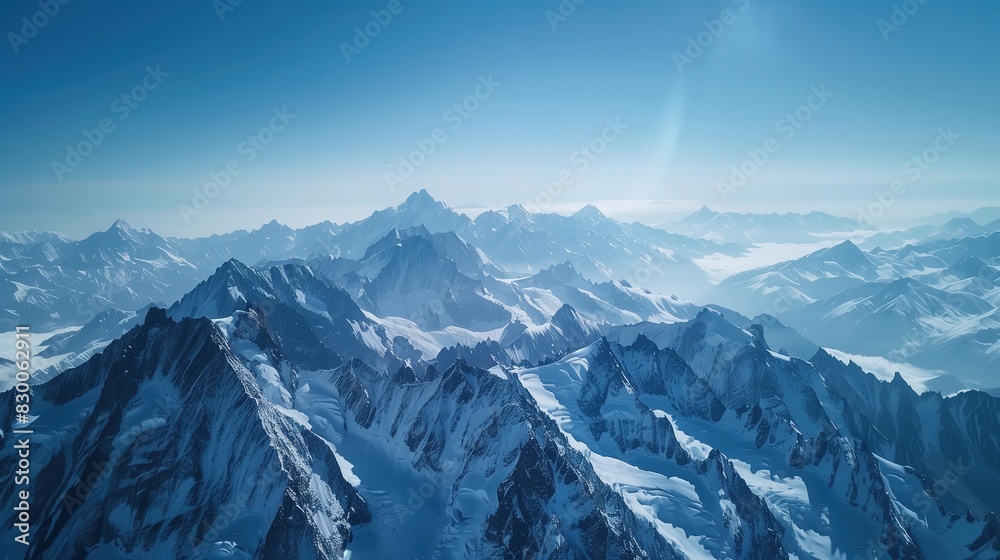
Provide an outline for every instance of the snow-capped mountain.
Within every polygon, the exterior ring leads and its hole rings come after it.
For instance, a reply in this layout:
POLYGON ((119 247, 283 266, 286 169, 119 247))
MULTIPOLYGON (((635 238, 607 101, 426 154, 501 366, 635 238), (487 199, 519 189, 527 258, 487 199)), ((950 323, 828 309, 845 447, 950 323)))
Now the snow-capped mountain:
POLYGON ((735 245, 724 245, 670 233, 638 223, 626 224, 610 219, 594 207, 585 208, 571 216, 530 213, 516 204, 501 211, 488 211, 480 214, 470 226, 457 232, 485 253, 494 262, 510 271, 526 275, 568 261, 585 276, 596 281, 625 280, 652 290, 688 298, 696 297, 704 291, 708 276, 692 259, 713 254, 738 254, 742 249, 735 245))
POLYGON ((860 245, 867 249, 881 248, 886 249, 895 249, 910 245, 925 243, 932 241, 956 239, 990 233, 1000 229, 1000 219, 995 221, 982 225, 967 217, 957 217, 939 225, 922 225, 900 231, 879 233, 865 239, 860 245))
POLYGON ((488 330, 501 327, 511 319, 510 312, 488 294, 479 278, 486 273, 486 264, 475 250, 454 234, 431 234, 424 228, 401 231, 394 229, 370 246, 358 262, 343 258, 332 259, 324 257, 306 262, 311 266, 351 292, 368 310, 380 317, 390 316, 403 318, 415 323, 424 330, 438 330, 444 327, 455 326, 477 330, 488 330))
POLYGON ((0 329, 10 331, 18 324, 31 324, 39 331, 85 323, 104 310, 112 308, 136 310, 152 302, 172 301, 190 289, 202 277, 198 267, 183 257, 172 243, 148 230, 133 228, 119 219, 108 230, 96 233, 80 241, 71 241, 60 236, 48 234, 5 236, 0 248, 0 282, 5 287, 0 293, 0 329))
MULTIPOLYGON (((39 530, 27 558, 44 558, 50 553, 83 558, 339 558, 349 551, 352 558, 722 558, 829 557, 869 550, 892 557, 992 557, 1000 543, 992 532, 997 496, 967 493, 965 480, 932 493, 940 458, 965 458, 976 483, 995 484, 997 399, 978 393, 932 403, 818 353, 816 365, 770 351, 761 329, 743 330, 708 309, 690 322, 623 327, 554 362, 532 369, 476 368, 461 360, 428 368, 421 376, 406 368, 384 369, 354 357, 326 366, 314 361, 325 325, 290 322, 286 295, 312 282, 288 265, 256 276, 232 263, 169 311, 153 308, 141 323, 92 359, 37 387, 35 430, 51 439, 33 459, 39 467, 34 509, 39 530), (924 426, 939 426, 940 435, 917 445, 900 410, 916 410, 924 426), (249 294, 198 307, 223 279, 249 294), (224 311, 223 303, 235 311, 220 319, 182 317, 182 310, 224 311), (899 419, 892 431, 883 416, 893 411, 899 419)), ((0 396, 4 439, 0 465, 13 468, 12 390, 0 396)), ((582 321, 567 307, 553 324, 566 332, 582 321)), ((16 498, 9 489, 0 496, 9 512, 16 498)))
POLYGON ((45 340, 43 348, 36 355, 49 361, 48 366, 36 370, 33 376, 36 382, 47 380, 67 369, 82 364, 134 327, 142 322, 148 310, 154 306, 152 304, 137 311, 124 311, 112 308, 98 313, 94 318, 79 329, 73 329, 53 335, 45 340))
POLYGON ((554 344, 562 350, 569 348, 552 324, 562 309, 567 306, 587 325, 613 325, 647 320, 672 322, 692 317, 702 308, 674 296, 664 296, 633 286, 624 280, 595 283, 585 278, 569 261, 546 268, 532 276, 509 279, 505 271, 474 247, 453 233, 430 233, 426 228, 393 229, 367 249, 361 259, 318 257, 301 262, 351 293, 360 306, 379 320, 395 335, 414 340, 426 359, 431 359, 443 348, 458 345, 472 347, 480 343, 504 348, 496 364, 534 363, 547 357, 531 350, 536 343, 522 338, 523 348, 515 351, 509 344, 523 332, 546 339, 542 346, 554 344), (540 333, 555 333, 556 340, 540 333))
POLYGON ((892 222, 895 226, 905 229, 917 227, 925 225, 940 226, 951 220, 958 218, 968 218, 979 224, 986 224, 1000 220, 1000 207, 995 206, 982 207, 970 212, 952 211, 906 220, 899 220, 892 222))
MULTIPOLYGON (((9 483, 21 460, 18 430, 31 429, 31 539, 23 558, 261 560, 352 558, 543 559, 1000 558, 1000 399, 970 386, 993 387, 1000 345, 1000 234, 959 223, 901 233, 920 242, 863 249, 876 231, 839 232, 844 221, 825 214, 751 216, 701 211, 688 219, 688 236, 613 220, 591 205, 569 216, 529 213, 517 205, 470 219, 422 191, 361 221, 293 229, 274 221, 254 230, 196 239, 164 238, 121 222, 80 242, 45 233, 4 234, 0 239, 0 279, 8 283, 7 323, 37 320, 29 425, 17 421, 18 391, 0 392, 0 471, 9 483), (694 303, 681 297, 709 289, 707 261, 753 261, 762 244, 797 244, 799 258, 731 275, 694 303), (101 298, 80 317, 68 313, 89 298, 101 298), (938 378, 908 384, 914 368, 938 378)), ((21 499, 12 483, 0 485, 0 508, 13 513, 21 499)), ((11 543, 19 528, 5 520, 0 536, 11 543)), ((14 374, 15 362, 0 360, 0 372, 14 374)))
POLYGON ((644 321, 672 322, 693 317, 701 309, 697 305, 677 297, 656 294, 646 289, 635 287, 626 280, 618 280, 596 283, 589 280, 576 270, 570 261, 549 267, 530 277, 513 280, 510 284, 518 289, 528 304, 551 316, 555 305, 568 304, 591 320, 599 323, 622 324, 644 321))
POLYGON ((990 481, 1000 472, 997 453, 1000 448, 998 433, 998 400, 978 391, 964 391, 947 398, 933 391, 918 395, 898 374, 891 382, 879 380, 853 363, 845 365, 822 350, 811 361, 843 408, 843 421, 853 435, 864 440, 873 452, 900 465, 908 465, 946 510, 956 515, 968 511, 974 515, 986 517, 990 511, 996 511, 1000 494, 990 481), (929 485, 929 480, 950 481, 937 487, 929 485))
POLYGON ((462 273, 474 278, 483 273, 506 279, 527 276, 547 267, 569 261, 590 278, 602 281, 623 280, 657 292, 691 298, 703 292, 706 273, 691 259, 708 254, 739 253, 739 248, 688 238, 638 224, 625 224, 609 219, 593 207, 568 217, 551 214, 531 214, 518 207, 481 215, 475 222, 422 191, 410 195, 401 205, 376 212, 359 222, 340 225, 325 222, 296 230, 273 221, 257 229, 195 239, 163 238, 149 230, 133 228, 122 220, 78 242, 53 233, 5 233, 0 241, 0 291, 0 328, 9 331, 19 322, 32 324, 41 331, 82 325, 106 309, 136 311, 151 303, 173 302, 231 257, 251 265, 327 258, 363 261, 369 249, 393 230, 406 237, 418 236, 429 240, 437 251, 448 254, 462 273))
MULTIPOLYGON (((527 338, 540 333, 543 348, 553 345, 563 351, 577 349, 551 324, 561 308, 568 304, 587 326, 582 330, 594 330, 588 325, 611 325, 647 320, 670 322, 693 317, 701 308, 674 296, 663 296, 630 285, 626 280, 597 283, 587 280, 568 262, 545 269, 534 276, 517 279, 498 279, 506 274, 479 251, 453 233, 432 234, 424 227, 392 230, 368 248, 360 260, 326 256, 273 262, 254 270, 234 259, 225 262, 219 270, 170 309, 172 316, 224 317, 272 290, 273 269, 285 267, 321 278, 322 282, 346 290, 366 314, 353 322, 382 330, 370 345, 380 351, 399 343, 396 355, 431 360, 444 348, 458 344, 470 347, 485 341, 514 341, 513 332, 529 331, 518 343, 521 350, 507 349, 498 363, 535 363, 548 357, 531 349, 538 343, 527 338)), ((80 330, 54 339, 70 338, 44 354, 59 356, 62 368, 80 363, 130 327, 142 313, 113 310, 104 311, 80 330)), ((287 298, 307 316, 314 312, 304 295, 287 298)))
MULTIPOLYGON (((741 331, 710 310, 690 323, 625 327, 616 335, 620 343, 643 348, 647 356, 656 348, 672 349, 731 411, 715 415, 715 421, 724 424, 728 413, 741 420, 728 429, 710 428, 677 405, 683 389, 655 387, 667 398, 644 397, 652 407, 659 406, 687 437, 690 448, 708 446, 747 464, 739 472, 763 492, 777 518, 790 530, 785 532, 787 548, 815 546, 819 541, 801 537, 811 514, 794 512, 794 487, 804 483, 809 503, 846 503, 856 510, 843 510, 819 523, 836 524, 853 518, 845 532, 831 528, 817 532, 831 534, 833 549, 801 549, 803 554, 823 558, 871 547, 873 542, 888 545, 889 557, 909 557, 917 552, 901 550, 913 543, 927 557, 967 557, 978 550, 957 546, 960 541, 975 539, 982 529, 990 535, 990 512, 997 508, 995 495, 974 492, 983 479, 996 476, 992 455, 999 446, 991 427, 997 424, 997 400, 978 392, 946 400, 933 393, 918 397, 900 378, 888 384, 819 352, 810 362, 788 358, 767 349, 767 343, 756 331, 741 331), (866 535, 873 523, 883 531, 881 537, 866 535), (957 520, 980 518, 984 523, 964 525, 957 520), (751 441, 758 451, 750 452, 740 440, 751 441), (818 492, 832 492, 840 497, 820 498, 818 492), (928 480, 951 481, 935 488, 928 480), (774 447, 785 450, 776 456, 767 452, 774 447), (941 500, 940 510, 927 493, 941 500), (813 472, 820 475, 816 482, 809 482, 813 472), (783 487, 782 479, 794 483, 783 487)), ((644 356, 633 361, 624 358, 624 372, 648 368, 659 360, 644 356)), ((643 395, 643 381, 628 382, 635 393, 643 395)), ((988 547, 977 551, 985 557, 993 557, 998 549, 988 547)), ((706 403, 699 388, 695 402, 706 403)), ((678 385, 696 387, 693 383, 681 381, 678 385)))
POLYGON ((393 353, 394 344, 383 327, 364 313, 344 290, 327 282, 304 266, 291 264, 271 267, 265 270, 253 269, 235 260, 229 260, 211 276, 169 308, 166 313, 174 319, 203 317, 214 319, 230 317, 238 311, 254 310, 260 313, 267 311, 268 328, 275 332, 275 343, 280 351, 311 367, 335 367, 346 359, 355 357, 383 367, 399 366, 399 360, 393 353))
POLYGON ((355 484, 372 509, 373 522, 358 529, 350 548, 353 557, 528 558, 676 558, 675 552, 643 521, 626 508, 620 496, 603 483, 557 428, 526 397, 509 374, 472 368, 459 361, 427 382, 402 384, 358 363, 318 378, 307 378, 309 389, 302 408, 314 424, 324 426, 356 476, 355 484), (329 423, 319 420, 335 414, 347 420, 329 423), (333 385, 337 392, 314 393, 319 388, 333 385))
POLYGON ((582 316, 568 304, 562 306, 552 317, 549 322, 537 327, 527 326, 519 322, 511 323, 500 335, 499 345, 505 352, 508 360, 500 363, 522 364, 520 363, 535 364, 569 352, 587 345, 601 336, 601 329, 598 325, 582 316))
POLYGON ((883 278, 888 278, 890 273, 881 269, 881 262, 876 262, 873 256, 863 251, 848 239, 833 247, 826 248, 794 260, 763 268, 735 274, 708 291, 704 297, 707 301, 731 307, 745 314, 769 313, 778 316, 784 312, 836 294, 846 289, 883 278))
MULTIPOLYGON (((239 312, 227 322, 215 323, 205 318, 173 322, 162 309, 152 309, 143 322, 100 355, 37 388, 33 409, 39 417, 31 426, 47 439, 33 454, 32 517, 36 524, 24 558, 282 558, 341 559, 352 525, 371 519, 364 502, 344 477, 333 450, 304 425, 278 391, 280 377, 292 373, 275 369, 277 349, 267 343, 267 333, 253 312, 239 312)), ((14 473, 16 461, 10 415, 3 423, 4 447, 0 463, 14 473)), ((4 484, 0 499, 11 512, 16 502, 13 484, 4 484)), ((14 392, 2 396, 4 412, 12 412, 14 392)), ((2 537, 11 544, 17 530, 7 523, 2 537)))
POLYGON ((443 203, 430 196, 425 189, 412 194, 400 205, 375 212, 367 218, 341 227, 323 254, 358 259, 362 257, 369 247, 393 229, 402 230, 421 226, 431 233, 455 232, 460 234, 470 228, 471 220, 464 215, 456 212, 443 203))
POLYGON ((815 343, 860 355, 879 356, 953 376, 968 385, 987 388, 996 387, 995 371, 1000 359, 1000 316, 997 309, 1000 304, 1000 274, 994 265, 1000 256, 1000 232, 955 239, 942 240, 890 250, 863 251, 849 241, 786 263, 734 275, 713 288, 705 297, 748 314, 763 312, 776 316, 815 343))
MULTIPOLYGON (((206 264, 212 262, 218 264, 232 258, 252 264, 271 259, 287 257, 290 253, 301 254, 300 246, 304 245, 300 233, 289 227, 272 220, 259 228, 251 231, 240 230, 226 234, 194 239, 173 239, 175 244, 182 247, 185 254, 198 255, 198 262, 206 264)), ((331 234, 337 229, 335 225, 327 223, 313 226, 331 234)))
POLYGON ((733 243, 741 245, 750 245, 758 243, 814 243, 825 239, 854 237, 865 238, 878 230, 864 223, 816 211, 805 214, 794 213, 776 214, 745 214, 729 212, 720 213, 703 206, 700 210, 675 223, 662 224, 661 228, 691 237, 723 243, 733 243))
POLYGON ((990 349, 1000 341, 1000 319, 993 304, 975 295, 958 291, 950 292, 934 288, 914 279, 904 278, 895 281, 864 284, 784 314, 785 319, 805 336, 829 346, 859 354, 885 356, 928 369, 958 373, 956 366, 961 367, 961 379, 979 386, 990 387, 996 384, 995 373, 1000 365, 1000 354, 990 349), (965 356, 960 365, 954 362, 954 356, 965 356))

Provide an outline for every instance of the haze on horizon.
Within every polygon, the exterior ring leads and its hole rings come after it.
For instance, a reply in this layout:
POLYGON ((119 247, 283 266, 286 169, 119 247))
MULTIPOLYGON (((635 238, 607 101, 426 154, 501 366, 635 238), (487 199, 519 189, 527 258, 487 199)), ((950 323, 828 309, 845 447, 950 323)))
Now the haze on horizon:
MULTIPOLYGON (((120 216, 109 223, 98 224, 94 229, 70 235, 61 230, 24 230, 0 229, 0 233, 35 232, 53 232, 72 239, 81 240, 93 234, 120 226, 123 221, 126 227, 150 230, 160 236, 185 239, 209 237, 243 231, 263 230, 275 224, 297 230, 326 223, 342 227, 368 219, 381 211, 402 207, 410 203, 412 199, 423 199, 415 204, 424 204, 428 199, 474 221, 480 214, 490 211, 506 212, 515 205, 530 213, 570 216, 589 207, 595 207, 605 216, 622 223, 640 223, 673 232, 683 231, 685 219, 694 219, 696 223, 704 219, 703 212, 722 213, 705 205, 693 207, 694 201, 607 200, 582 203, 570 202, 557 202, 541 206, 516 202, 508 205, 492 205, 472 204, 454 205, 435 197, 424 188, 407 194, 406 199, 387 207, 369 209, 362 207, 340 208, 340 215, 347 217, 340 221, 332 220, 321 211, 309 213, 300 211, 290 223, 273 217, 262 218, 260 222, 207 233, 196 233, 186 230, 177 235, 158 230, 144 223, 137 223, 120 216)), ((900 231, 917 225, 940 224, 955 218, 968 218, 981 225, 1000 219, 1000 206, 984 206, 965 211, 938 212, 900 221, 876 220, 873 225, 852 217, 831 214, 835 217, 844 219, 844 238, 860 240, 877 231, 900 231)), ((753 215, 791 215, 804 216, 817 210, 808 208, 802 211, 772 212, 746 212, 753 215)), ((834 243, 829 240, 822 244, 828 245, 834 243)))
POLYGON ((422 188, 459 210, 468 204, 492 207, 539 202, 547 191, 558 193, 543 210, 564 213, 592 202, 614 218, 660 224, 706 206, 718 211, 755 212, 822 211, 853 218, 897 185, 897 193, 883 211, 885 223, 938 213, 996 205, 1000 114, 995 108, 1000 40, 991 27, 1000 7, 985 3, 915 2, 899 13, 901 2, 849 0, 826 5, 736 0, 616 5, 515 1, 499 4, 411 3, 405 0, 312 6, 218 5, 132 5, 66 4, 28 39, 22 18, 32 18, 38 3, 14 2, 0 8, 8 43, 0 53, 11 86, 0 112, 10 131, 0 143, 1 230, 55 230, 76 238, 105 228, 118 217, 166 236, 191 237, 257 227, 273 219, 296 228, 322 221, 353 222, 422 188), (196 214, 185 217, 180 209, 213 180, 226 185, 196 214), (69 152, 93 139, 92 152, 76 159, 69 152), (754 170, 735 183, 734 167, 754 170))

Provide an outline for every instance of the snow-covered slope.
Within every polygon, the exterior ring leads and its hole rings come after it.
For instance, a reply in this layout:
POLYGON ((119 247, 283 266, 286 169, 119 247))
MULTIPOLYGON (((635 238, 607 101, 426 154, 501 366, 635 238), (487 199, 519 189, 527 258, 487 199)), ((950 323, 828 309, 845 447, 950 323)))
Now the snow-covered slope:
POLYGON ((944 373, 967 385, 988 388, 1000 385, 994 374, 1000 362, 1000 270, 1000 232, 956 239, 948 239, 889 250, 862 251, 849 241, 786 263, 734 275, 711 290, 706 298, 748 314, 767 313, 783 321, 817 344, 858 355, 878 357, 944 373))
POLYGON ((961 364, 963 381, 987 387, 997 384, 994 374, 1000 362, 1000 354, 990 349, 997 340, 996 331, 1000 324, 994 305, 972 294, 939 290, 916 280, 904 278, 896 281, 865 284, 784 314, 789 324, 811 339, 823 341, 824 345, 864 355, 886 356, 929 369, 955 371, 954 356, 966 357, 961 364), (960 345, 974 346, 972 339, 987 346, 979 348, 970 347, 966 353, 956 351, 960 345))
MULTIPOLYGON (((557 361, 531 369, 477 368, 459 360, 423 370, 377 368, 354 356, 326 366, 315 358, 326 323, 287 320, 292 304, 279 295, 316 281, 292 265, 271 268, 268 275, 231 262, 169 312, 153 308, 142 322, 91 360, 36 388, 34 431, 46 439, 36 448, 38 533, 28 558, 44 558, 42 550, 86 558, 338 558, 345 549, 354 557, 481 558, 828 558, 871 551, 894 558, 988 556, 1000 543, 992 529, 1000 495, 971 490, 981 485, 997 486, 999 400, 979 392, 919 397, 900 381, 882 382, 821 352, 809 363, 770 351, 762 328, 741 329, 708 308, 691 321, 623 326, 557 361), (217 319, 184 317, 182 310, 231 311, 217 319), (948 465, 963 465, 962 479, 954 481, 948 465)), ((577 343, 599 334, 567 306, 554 316, 551 327, 577 343)), ((13 468, 13 391, 0 395, 3 434, 0 467, 13 468)), ((0 494, 9 511, 14 494, 0 494)))
POLYGON ((458 362, 435 378, 425 382, 401 384, 361 364, 350 364, 328 374, 307 377, 303 409, 317 426, 328 426, 327 432, 356 474, 358 490, 372 506, 373 523, 359 529, 351 546, 352 557, 369 558, 406 557, 431 558, 676 558, 675 552, 644 522, 625 508, 621 497, 604 484, 556 428, 520 391, 514 380, 501 370, 485 371, 458 362))
POLYGON ((473 248, 452 234, 431 234, 424 228, 401 231, 394 229, 368 248, 359 261, 324 257, 307 263, 336 283, 344 286, 369 311, 380 317, 397 317, 409 320, 428 331, 454 326, 475 330, 490 330, 501 327, 511 319, 511 313, 490 295, 479 278, 486 276, 486 264, 473 248))
POLYGON ((84 324, 100 312, 112 308, 135 310, 153 302, 172 301, 190 289, 202 277, 198 266, 184 258, 173 244, 148 230, 133 228, 119 219, 108 230, 96 233, 79 242, 52 235, 6 235, 0 246, 0 330, 11 331, 18 324, 30 324, 39 331, 84 324))
MULTIPOLYGON (((982 535, 990 535, 987 510, 998 505, 992 496, 990 506, 963 520, 962 516, 974 503, 953 481, 951 493, 961 495, 939 512, 926 481, 955 476, 943 468, 936 472, 921 461, 914 471, 878 456, 858 427, 873 411, 860 412, 847 403, 856 396, 824 379, 844 375, 845 366, 820 371, 809 362, 782 357, 767 350, 764 341, 708 312, 689 324, 644 326, 624 329, 616 336, 629 344, 602 341, 555 363, 518 374, 536 400, 574 440, 609 482, 616 482, 634 511, 658 521, 658 531, 693 557, 715 558, 740 556, 738 540, 724 530, 739 526, 744 539, 755 522, 768 528, 763 533, 775 536, 770 545, 754 542, 749 548, 773 557, 794 556, 824 558, 870 554, 892 557, 967 557, 972 543, 982 535), (731 465, 729 488, 719 488, 703 475, 705 461, 731 465), (743 499, 758 497, 765 506, 752 508, 727 493, 740 497, 743 484, 747 490, 743 499), (726 499, 736 501, 739 518, 725 508, 726 499), (721 498, 721 510, 709 506, 721 498)), ((973 450, 997 450, 994 438, 987 443, 978 436, 952 439, 956 449, 966 449, 977 457, 970 472, 992 472, 993 464, 973 450)), ((990 431, 996 422, 996 399, 977 392, 975 398, 988 399, 990 410, 964 416, 963 423, 979 435, 990 431)), ((875 450, 888 456, 892 447, 909 440, 888 432, 875 450)), ((950 424, 951 413, 936 414, 929 405, 926 423, 950 424)), ((996 541, 974 547, 981 557, 993 557, 996 541)), ((938 438, 930 438, 925 453, 935 456, 938 438)), ((891 385, 872 379, 875 389, 892 390, 891 385)), ((975 484, 971 479, 960 482, 963 489, 975 484)))
POLYGON ((701 256, 719 253, 739 254, 741 248, 734 245, 724 245, 674 234, 637 223, 626 224, 607 217, 594 207, 589 207, 571 216, 531 213, 516 204, 501 212, 489 211, 479 215, 473 223, 457 233, 484 251, 492 261, 510 271, 528 275, 547 267, 568 261, 589 279, 600 282, 624 279, 652 290, 692 298, 702 293, 708 276, 692 259, 701 256))
POLYGON ((229 260, 210 277, 168 309, 168 315, 176 319, 187 317, 225 318, 244 310, 255 310, 268 316, 268 328, 276 332, 276 343, 289 358, 298 360, 310 367, 336 367, 347 357, 357 357, 384 367, 397 367, 400 361, 393 352, 394 345, 383 327, 363 312, 345 291, 316 275, 307 267, 289 264, 262 270, 251 268, 235 260, 229 260))
MULTIPOLYGON (((254 313, 240 313, 229 324, 215 324, 207 319, 170 320, 162 309, 152 309, 143 323, 95 358, 35 389, 31 500, 34 532, 24 558, 279 558, 340 559, 352 525, 370 517, 362 499, 345 479, 332 450, 307 427, 278 391, 280 377, 291 372, 275 369, 277 355, 254 313)), ((0 466, 13 473, 17 459, 11 427, 14 392, 1 395, 4 438, 0 466)), ((4 484, 0 499, 9 512, 16 503, 14 484, 4 484)), ((16 528, 5 523, 2 538, 12 544, 16 528)))
POLYGON ((609 324, 624 324, 642 321, 673 322, 693 317, 701 308, 693 303, 672 295, 668 296, 654 293, 646 289, 635 287, 626 280, 617 280, 600 283, 592 282, 579 273, 571 262, 567 261, 547 268, 530 277, 515 280, 510 283, 524 296, 520 298, 527 306, 536 308, 548 317, 562 305, 567 304, 592 321, 609 324))
MULTIPOLYGON (((468 218, 421 192, 360 222, 293 229, 274 222, 253 231, 193 240, 165 239, 122 223, 79 243, 51 234, 0 235, 0 280, 9 282, 8 317, 41 317, 34 364, 40 368, 32 389, 32 536, 25 558, 238 559, 343 558, 542 559, 1000 558, 1000 399, 966 386, 989 386, 1000 354, 1000 232, 864 251, 849 240, 838 244, 828 216, 815 214, 753 217, 698 212, 704 238, 723 240, 749 224, 746 241, 783 238, 798 226, 820 250, 786 262, 736 275, 718 285, 704 307, 670 294, 709 285, 698 263, 717 258, 743 259, 753 250, 614 221, 591 205, 570 216, 529 213, 517 206, 468 218), (96 293, 89 320, 65 318, 61 311, 96 293), (104 298, 101 286, 113 280, 128 294, 104 298), (166 309, 149 305, 153 297, 175 301, 166 309), (919 393, 903 378, 919 371, 919 393)), ((0 392, 0 471, 9 483, 18 456, 17 392, 0 392)), ((16 484, 0 484, 0 537, 12 542, 16 484)), ((0 373, 16 366, 0 359, 0 373)))
MULTIPOLYGON (((438 254, 453 262, 461 274, 488 284, 494 279, 511 280, 568 261, 591 279, 603 283, 626 280, 626 284, 689 298, 702 294, 707 275, 692 259, 707 255, 738 254, 741 248, 685 237, 635 223, 627 224, 610 219, 591 206, 569 217, 552 214, 530 214, 520 207, 483 214, 475 222, 421 191, 411 194, 401 205, 376 212, 364 220, 340 225, 325 222, 297 230, 273 221, 257 229, 195 239, 162 238, 149 230, 133 228, 120 219, 109 229, 76 242, 55 234, 5 233, 0 241, 0 329, 11 330, 17 322, 30 322, 39 330, 82 325, 101 312, 113 308, 131 312, 153 303, 174 301, 230 258, 252 265, 329 261, 323 274, 357 273, 374 281, 375 275, 352 269, 353 264, 373 258, 369 251, 390 255, 392 247, 382 246, 390 234, 404 242, 415 238, 427 240, 438 254)), ((503 286, 494 283, 492 287, 503 292, 503 286)))
POLYGON ((820 250, 801 258, 772 266, 736 274, 728 278, 707 292, 704 299, 713 303, 728 306, 748 315, 767 313, 781 317, 781 313, 838 293, 845 289, 890 276, 880 264, 850 241, 845 241, 836 246, 820 250))

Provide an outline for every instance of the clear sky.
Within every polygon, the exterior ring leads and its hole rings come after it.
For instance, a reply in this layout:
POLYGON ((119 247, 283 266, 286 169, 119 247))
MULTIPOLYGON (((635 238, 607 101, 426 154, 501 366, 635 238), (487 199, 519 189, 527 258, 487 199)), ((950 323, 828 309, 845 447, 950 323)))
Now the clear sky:
POLYGON ((75 237, 108 226, 117 216, 167 235, 192 236, 257 226, 273 218, 290 225, 349 220, 401 201, 419 187, 452 205, 545 202, 543 182, 559 194, 550 210, 603 201, 664 201, 658 208, 688 210, 706 204, 714 209, 761 212, 817 209, 853 216, 899 179, 904 188, 883 214, 890 219, 999 203, 1000 178, 1000 35, 995 30, 1000 4, 991 1, 773 0, 688 0, 612 2, 570 0, 257 2, 232 0, 167 2, 68 2, 44 18, 37 0, 2 3, 3 134, 0 138, 1 229, 57 230, 75 237), (762 149, 768 158, 735 189, 731 169, 762 149), (412 172, 399 162, 419 147, 430 153, 411 157, 412 172), (918 174, 908 160, 926 155, 918 174), (199 201, 193 189, 216 196, 199 201))

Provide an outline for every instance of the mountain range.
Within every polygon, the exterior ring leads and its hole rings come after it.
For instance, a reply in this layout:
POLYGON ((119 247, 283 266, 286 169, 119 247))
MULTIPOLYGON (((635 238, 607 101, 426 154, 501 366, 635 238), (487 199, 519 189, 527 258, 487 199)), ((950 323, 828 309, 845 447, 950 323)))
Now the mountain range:
MULTIPOLYGON (((137 559, 530 558, 549 559, 1000 558, 1000 399, 984 390, 997 387, 1000 232, 955 228, 951 237, 935 225, 899 234, 903 244, 865 245, 887 231, 838 229, 850 221, 820 213, 761 216, 699 211, 674 232, 613 220, 591 205, 570 216, 528 213, 519 205, 469 218, 422 192, 358 222, 293 229, 274 222, 256 230, 196 239, 165 238, 122 222, 78 242, 56 234, 20 233, 0 236, 4 332, 31 323, 36 367, 31 394, 31 545, 17 550, 24 558, 137 559), (737 270, 716 285, 701 264, 706 258, 738 260, 767 244, 811 248, 775 265, 737 270), (902 374, 865 371, 873 359, 900 364, 902 374), (909 378, 915 369, 937 377, 937 382, 909 378)), ((0 394, 0 504, 11 513, 21 500, 11 479, 19 464, 18 390, 0 394)), ((9 544, 20 531, 11 520, 0 531, 9 544)), ((11 387, 15 363, 0 362, 11 387)))

